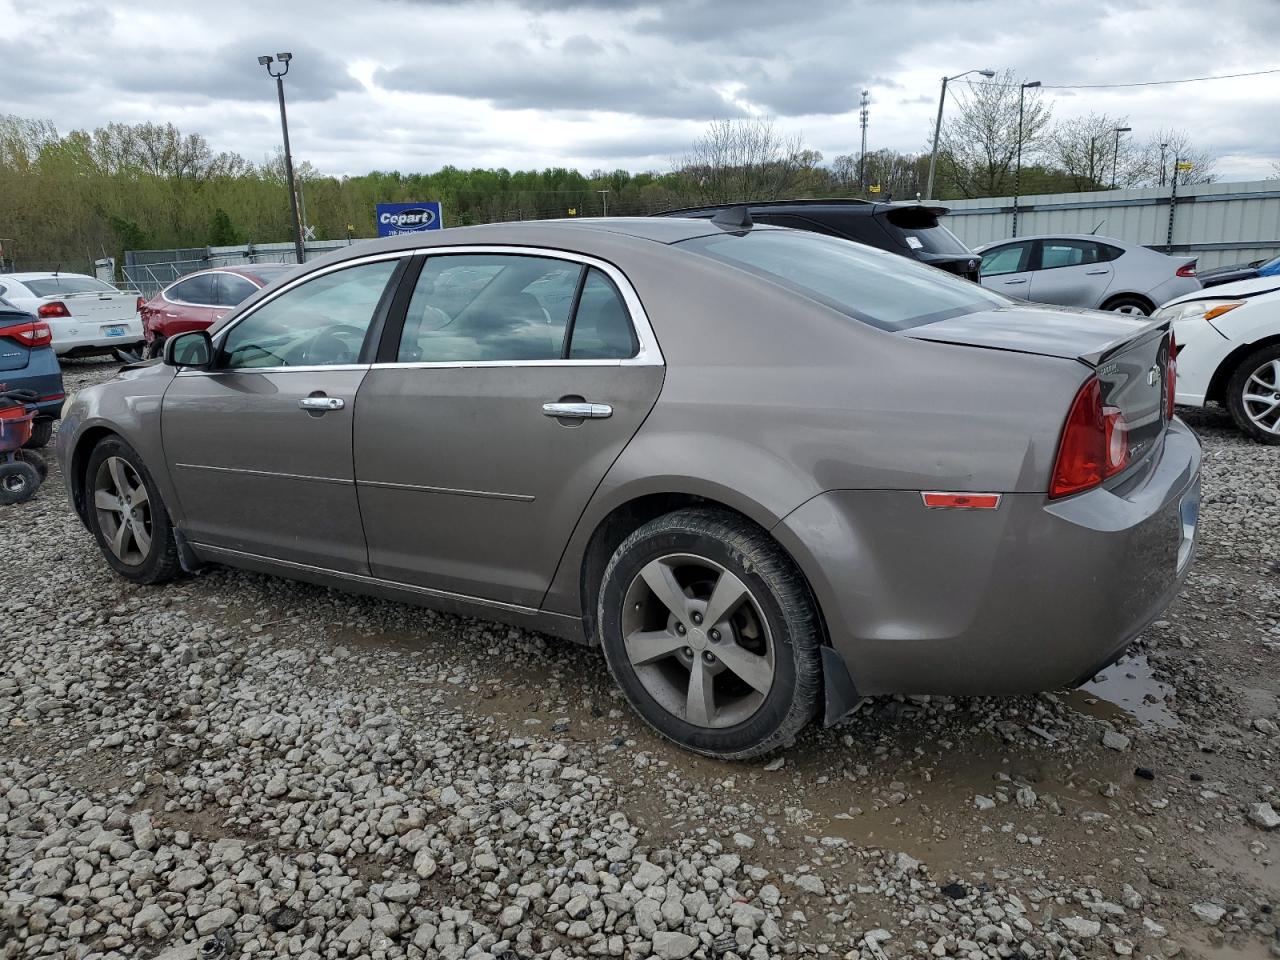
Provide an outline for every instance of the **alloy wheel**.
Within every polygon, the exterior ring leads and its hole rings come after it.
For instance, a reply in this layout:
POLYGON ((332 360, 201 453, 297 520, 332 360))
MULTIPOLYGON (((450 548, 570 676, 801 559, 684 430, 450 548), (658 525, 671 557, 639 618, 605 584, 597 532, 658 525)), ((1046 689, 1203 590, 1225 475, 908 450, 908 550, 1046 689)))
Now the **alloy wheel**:
POLYGON ((1139 305, 1131 304, 1125 304, 1115 309, 1114 312, 1118 312, 1125 315, 1144 316, 1148 315, 1139 305))
POLYGON ((135 565, 143 563, 151 552, 153 531, 151 507, 147 489, 136 469, 122 457, 112 456, 105 459, 98 468, 94 483, 94 503, 99 524, 108 546, 114 555, 125 564, 135 565))
POLYGON ((1252 373, 1246 382, 1241 397, 1244 411, 1251 422, 1263 432, 1280 435, 1280 359, 1270 359, 1252 373))
POLYGON ((690 554, 672 554, 649 561, 633 579, 625 594, 622 617, 622 637, 627 656, 644 690, 668 712, 694 726, 718 729, 747 721, 760 707, 774 683, 775 645, 759 601, 736 575, 714 560, 690 554))

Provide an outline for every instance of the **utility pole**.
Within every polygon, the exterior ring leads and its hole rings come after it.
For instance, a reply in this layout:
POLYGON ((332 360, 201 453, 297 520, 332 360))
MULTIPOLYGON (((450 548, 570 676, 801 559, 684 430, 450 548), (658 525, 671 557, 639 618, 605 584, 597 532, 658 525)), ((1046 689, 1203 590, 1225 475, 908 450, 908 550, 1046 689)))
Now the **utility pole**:
POLYGON ((1017 238, 1018 211, 1020 188, 1020 179, 1022 155, 1025 89, 1040 87, 1041 81, 1022 82, 1020 89, 1016 160, 1013 207, 1012 237, 1017 238))
POLYGON ((1131 131, 1132 127, 1120 127, 1118 126, 1114 128, 1115 138, 1115 144, 1113 156, 1113 168, 1111 182, 1111 188, 1115 189, 1117 180, 1118 158, 1118 152, 1120 140, 1120 136, 1123 132, 1127 132, 1131 131))
POLYGON ((1165 162, 1168 143, 1160 143, 1160 161, 1159 186, 1163 187, 1165 183, 1166 171, 1165 162))
POLYGON ((864 89, 861 91, 860 108, 861 148, 859 162, 859 177, 860 191, 865 198, 866 192, 865 163, 867 144, 867 131, 869 116, 869 90, 864 89))
POLYGON ((609 189, 600 189, 596 191, 602 196, 602 205, 603 209, 602 216, 607 218, 608 214, 608 206, 607 208, 609 189))
POLYGON ((258 56, 258 62, 266 68, 269 75, 276 80, 282 128, 286 175, 290 201, 296 258, 299 265, 305 262, 304 243, 289 140, 283 80, 288 71, 292 55, 286 52, 276 54, 274 61, 283 64, 283 69, 277 73, 272 68, 273 58, 268 55, 258 56))

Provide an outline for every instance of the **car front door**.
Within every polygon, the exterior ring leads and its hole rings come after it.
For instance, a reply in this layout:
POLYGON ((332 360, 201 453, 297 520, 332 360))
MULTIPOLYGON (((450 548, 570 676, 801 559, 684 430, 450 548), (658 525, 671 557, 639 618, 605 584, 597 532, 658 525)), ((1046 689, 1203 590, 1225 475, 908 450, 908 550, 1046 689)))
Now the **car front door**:
POLYGON ((354 441, 357 486, 373 575, 386 579, 521 607, 539 606, 571 532, 597 485, 654 405, 665 369, 637 296, 615 267, 567 253, 484 248, 428 256, 401 316, 389 318, 376 363, 358 393, 354 441))
POLYGON ((357 392, 370 367, 364 346, 375 317, 389 305, 396 277, 408 261, 401 256, 384 256, 325 269, 279 291, 215 335, 215 362, 209 370, 180 370, 163 398, 162 429, 165 452, 185 520, 182 531, 192 543, 344 572, 368 573, 368 562, 352 467, 352 428, 357 392))
POLYGON ((1037 241, 1038 253, 1035 259, 1029 298, 1038 302, 1078 307, 1098 308, 1113 278, 1113 268, 1102 245, 1091 240, 1063 239, 1046 239, 1037 241))
POLYGON ((1031 299, 1031 278, 1030 263, 1032 247, 1032 241, 1020 241, 989 248, 982 252, 981 282, 984 287, 1019 299, 1031 299))

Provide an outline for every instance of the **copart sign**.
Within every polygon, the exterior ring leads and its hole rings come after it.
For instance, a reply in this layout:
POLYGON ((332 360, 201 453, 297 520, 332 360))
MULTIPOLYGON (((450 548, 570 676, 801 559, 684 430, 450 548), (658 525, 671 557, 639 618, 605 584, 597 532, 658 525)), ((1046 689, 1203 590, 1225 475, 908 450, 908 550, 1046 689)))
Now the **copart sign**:
POLYGON ((376 204, 377 236, 382 237, 441 229, 443 226, 440 202, 436 201, 422 202, 394 203, 376 204))

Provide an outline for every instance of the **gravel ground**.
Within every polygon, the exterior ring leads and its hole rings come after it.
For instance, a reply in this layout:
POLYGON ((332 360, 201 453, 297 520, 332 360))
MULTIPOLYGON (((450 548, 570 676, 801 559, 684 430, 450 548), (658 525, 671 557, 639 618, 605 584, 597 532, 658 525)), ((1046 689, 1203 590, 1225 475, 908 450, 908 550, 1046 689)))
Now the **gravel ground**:
MULTIPOLYGON (((1192 417, 1206 444, 1202 553, 1185 593, 1118 666, 1085 690, 1007 699, 892 698, 872 701, 836 730, 810 730, 793 749, 770 761, 728 766, 685 754, 654 739, 614 693, 599 655, 526 632, 220 568, 163 588, 136 588, 114 577, 66 503, 57 469, 35 500, 0 511, 0 624, 0 958, 194 956, 341 958, 773 957, 1280 957, 1272 905, 1280 890, 1274 858, 1280 737, 1280 545, 1280 452, 1242 441, 1219 411, 1192 417)), ((70 389, 110 376, 110 364, 68 363, 70 389)))

